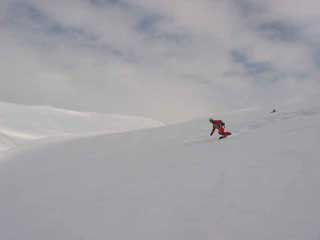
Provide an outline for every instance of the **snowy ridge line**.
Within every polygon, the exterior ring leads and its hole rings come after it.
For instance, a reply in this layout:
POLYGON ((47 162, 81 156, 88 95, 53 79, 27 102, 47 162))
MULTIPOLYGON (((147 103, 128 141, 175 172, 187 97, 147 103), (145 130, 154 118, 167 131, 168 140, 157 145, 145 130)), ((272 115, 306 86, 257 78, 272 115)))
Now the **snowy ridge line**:
POLYGON ((48 105, 26 105, 11 103, 4 102, 0 102, 0 119, 1 121, 2 114, 3 112, 18 113, 20 109, 21 110, 26 111, 45 112, 49 112, 56 113, 64 115, 70 115, 82 117, 87 118, 98 118, 96 117, 107 118, 127 119, 129 118, 135 120, 143 120, 147 122, 152 122, 163 126, 165 125, 163 122, 146 117, 133 115, 127 115, 112 113, 108 113, 92 112, 90 111, 86 112, 82 112, 63 108, 59 108, 48 105), (17 111, 14 110, 19 110, 17 111))
POLYGON ((45 106, 29 106, 0 102, 0 153, 4 151, 41 140, 60 137, 75 137, 92 136, 100 134, 112 134, 136 130, 164 126, 162 122, 146 118, 134 116, 127 116, 116 114, 107 114, 91 112, 79 112, 71 110, 61 109, 45 106))
MULTIPOLYGON (((26 151, 24 150, 39 149, 43 147, 51 145, 71 142, 77 140, 88 139, 103 136, 108 136, 112 137, 113 136, 142 131, 148 129, 152 129, 151 128, 139 128, 130 130, 122 131, 117 131, 113 132, 107 131, 93 132, 74 134, 67 134, 69 133, 63 134, 55 135, 47 137, 36 138, 31 141, 20 141, 18 144, 17 141, 10 138, 12 144, 6 148, 2 149, 0 147, 0 162, 5 160, 9 157, 14 155, 19 152, 26 151)), ((151 127, 154 128, 159 128, 157 127, 151 127)), ((1 139, 1 134, 0 137, 1 139)))
POLYGON ((40 135, 34 135, 22 132, 21 132, 11 129, 0 128, 0 134, 1 132, 4 136, 5 135, 10 138, 14 138, 28 140, 34 140, 39 139, 44 137, 46 136, 40 135))
POLYGON ((256 107, 249 107, 247 108, 243 108, 235 110, 233 110, 225 112, 222 112, 218 115, 231 115, 239 113, 240 114, 246 112, 253 112, 258 110, 258 108, 256 107))

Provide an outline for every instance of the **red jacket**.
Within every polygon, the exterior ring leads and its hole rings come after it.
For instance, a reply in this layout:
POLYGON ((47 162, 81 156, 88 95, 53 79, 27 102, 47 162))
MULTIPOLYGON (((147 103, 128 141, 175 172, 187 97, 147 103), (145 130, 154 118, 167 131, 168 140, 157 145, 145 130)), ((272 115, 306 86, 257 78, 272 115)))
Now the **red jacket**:
POLYGON ((224 134, 224 124, 222 120, 211 120, 213 121, 209 121, 212 123, 213 127, 212 131, 210 135, 211 136, 212 136, 216 128, 219 130, 219 134, 224 134))
POLYGON ((211 122, 213 126, 213 128, 221 129, 219 128, 223 127, 223 125, 224 125, 222 120, 212 120, 211 122))

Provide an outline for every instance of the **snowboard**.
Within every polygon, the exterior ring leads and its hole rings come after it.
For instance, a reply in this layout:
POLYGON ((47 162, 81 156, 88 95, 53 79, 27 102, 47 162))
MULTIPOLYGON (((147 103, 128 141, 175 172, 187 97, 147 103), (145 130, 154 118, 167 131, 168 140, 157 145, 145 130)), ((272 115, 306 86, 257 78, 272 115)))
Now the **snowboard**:
POLYGON ((219 137, 219 140, 226 138, 232 135, 230 132, 228 135, 222 136, 219 137))

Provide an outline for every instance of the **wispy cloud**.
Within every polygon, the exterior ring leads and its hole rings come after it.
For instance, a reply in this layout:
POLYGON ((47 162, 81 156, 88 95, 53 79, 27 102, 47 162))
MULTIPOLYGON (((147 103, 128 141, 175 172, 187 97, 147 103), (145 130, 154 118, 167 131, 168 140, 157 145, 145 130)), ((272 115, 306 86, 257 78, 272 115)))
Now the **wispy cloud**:
POLYGON ((245 106, 253 103, 257 104, 276 103, 282 99, 301 98, 317 93, 319 89, 319 27, 320 17, 316 10, 320 4, 313 0, 303 1, 280 1, 273 0, 262 2, 250 0, 228 0, 220 1, 202 0, 196 1, 170 0, 55 0, 3 0, 0 4, 0 25, 1 51, 0 67, 2 71, 0 94, 0 100, 37 104, 47 104, 89 111, 98 111, 141 115, 167 121, 173 121, 202 116, 212 112, 245 106))
POLYGON ((277 21, 265 22, 258 26, 257 31, 262 33, 265 37, 271 40, 276 40, 290 42, 296 42, 300 40, 301 40, 301 35, 300 37, 301 32, 299 28, 297 26, 288 24, 288 23, 277 21))
POLYGON ((268 62, 256 62, 252 60, 250 60, 246 53, 242 52, 238 50, 234 50, 230 52, 233 58, 234 62, 238 63, 244 67, 248 74, 252 75, 256 77, 260 77, 258 75, 268 72, 269 72, 273 71, 270 63, 268 62))

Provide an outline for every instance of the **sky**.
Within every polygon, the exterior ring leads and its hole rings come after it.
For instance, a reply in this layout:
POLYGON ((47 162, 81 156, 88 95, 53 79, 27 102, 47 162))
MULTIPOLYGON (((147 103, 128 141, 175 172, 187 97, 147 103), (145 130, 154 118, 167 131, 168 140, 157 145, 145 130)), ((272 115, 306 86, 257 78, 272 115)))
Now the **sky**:
POLYGON ((319 84, 320 50, 320 3, 316 0, 268 0, 264 1, 252 0, 62 0, 0 0, 0 101, 32 105, 46 105, 77 110, 142 116, 159 120, 168 123, 187 120, 241 108, 262 106, 275 107, 281 104, 288 104, 318 95, 320 88, 319 84))

